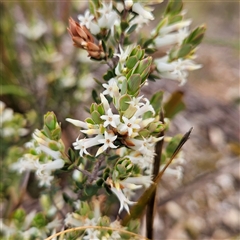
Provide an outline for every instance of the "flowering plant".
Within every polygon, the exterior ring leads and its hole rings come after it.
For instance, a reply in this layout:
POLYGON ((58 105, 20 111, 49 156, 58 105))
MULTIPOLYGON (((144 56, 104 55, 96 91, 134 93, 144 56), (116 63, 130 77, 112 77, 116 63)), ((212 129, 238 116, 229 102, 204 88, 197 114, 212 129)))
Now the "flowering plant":
POLYGON ((187 82, 188 71, 197 69, 202 66, 194 63, 195 52, 203 37, 205 30, 205 26, 200 26, 193 30, 188 30, 192 20, 185 20, 182 2, 175 0, 169 2, 158 24, 147 37, 141 36, 141 31, 145 25, 153 26, 151 21, 155 19, 152 4, 125 0, 105 2, 97 1, 90 1, 88 10, 82 15, 78 16, 79 23, 70 17, 68 31, 75 47, 85 50, 91 60, 106 64, 108 68, 103 76, 103 81, 95 79, 101 91, 92 90, 92 96, 94 101, 88 109, 89 116, 84 120, 78 120, 69 117, 65 119, 81 131, 76 133, 76 139, 72 147, 67 150, 62 135, 61 125, 53 112, 48 112, 44 117, 43 129, 35 130, 30 141, 26 143, 21 156, 17 161, 11 165, 11 169, 20 173, 27 173, 34 172, 39 185, 43 190, 40 202, 43 211, 26 213, 23 209, 18 209, 14 214, 13 220, 7 223, 3 222, 5 228, 4 232, 12 239, 17 236, 23 239, 42 237, 52 239, 57 236, 69 239, 140 239, 139 219, 147 205, 147 216, 151 216, 147 226, 147 238, 153 238, 152 228, 154 200, 156 192, 156 187, 164 172, 176 175, 180 180, 181 176, 181 168, 173 169, 170 165, 174 157, 179 156, 181 147, 189 137, 190 131, 182 138, 176 137, 164 137, 164 133, 168 128, 171 118, 182 109, 183 104, 177 92, 168 102, 163 102, 163 91, 158 91, 149 99, 142 94, 142 88, 146 88, 153 81, 165 78, 178 81, 181 86, 187 82), (165 55, 157 59, 153 54, 159 49, 165 50, 165 55), (64 231, 64 229, 75 227, 75 231, 64 231), (60 179, 64 176, 68 178, 64 184, 60 179), (122 213, 125 209, 127 214, 124 218, 122 213), (69 188, 60 186, 67 183, 69 188), (164 150, 163 146, 165 141, 167 145, 164 150), (118 202, 120 206, 115 210, 118 202), (63 230, 59 234, 55 232, 63 230))

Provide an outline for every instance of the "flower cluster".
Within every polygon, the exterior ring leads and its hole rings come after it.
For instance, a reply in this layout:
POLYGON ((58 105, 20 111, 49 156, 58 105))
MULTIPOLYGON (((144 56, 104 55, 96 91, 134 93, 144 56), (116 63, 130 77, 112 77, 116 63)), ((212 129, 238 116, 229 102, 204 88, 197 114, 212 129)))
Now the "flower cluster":
POLYGON ((22 156, 18 161, 11 166, 12 170, 18 171, 20 173, 27 171, 35 171, 36 176, 39 182, 39 186, 51 186, 51 181, 55 178, 52 174, 55 170, 60 169, 64 166, 66 158, 64 155, 64 146, 60 138, 61 132, 60 126, 59 126, 53 113, 49 112, 49 113, 45 115, 45 130, 41 131, 37 129, 33 134, 33 139, 25 144, 25 146, 27 149, 27 153, 22 156))
MULTIPOLYGON (((103 210, 104 214, 100 214, 101 203, 105 201, 103 188, 109 194, 114 194, 109 202, 115 199, 119 201, 118 214, 125 210, 130 214, 130 206, 136 203, 136 191, 147 187, 146 195, 156 187, 158 178, 164 171, 169 175, 181 180, 183 171, 181 167, 177 166, 173 169, 168 167, 180 149, 181 137, 163 137, 171 117, 182 108, 182 102, 177 100, 172 106, 169 102, 163 103, 163 92, 159 90, 149 99, 142 94, 142 87, 146 85, 152 80, 166 78, 179 81, 181 86, 186 82, 188 71, 200 68, 193 60, 197 46, 201 42, 205 29, 204 25, 192 31, 188 29, 192 20, 184 20, 184 12, 182 8, 182 2, 177 0, 170 0, 157 27, 147 37, 141 36, 133 43, 131 37, 138 32, 143 25, 154 19, 153 8, 148 7, 151 3, 145 4, 130 0, 122 1, 90 1, 91 6, 84 14, 78 16, 79 23, 70 18, 68 31, 71 36, 74 46, 85 50, 90 60, 94 59, 106 64, 109 68, 103 76, 104 82, 94 78, 101 88, 101 92, 92 91, 93 102, 88 110, 89 116, 84 121, 66 117, 66 121, 71 123, 80 129, 72 148, 65 152, 65 146, 61 138, 61 128, 53 112, 48 112, 44 117, 43 129, 34 131, 32 140, 26 143, 27 152, 15 163, 11 164, 12 169, 21 173, 25 171, 34 171, 40 186, 51 187, 51 193, 48 200, 53 202, 54 207, 46 213, 38 213, 34 218, 31 212, 27 218, 25 213, 19 212, 15 219, 26 220, 27 224, 18 226, 22 227, 21 236, 28 238, 48 235, 50 230, 54 233, 61 227, 82 227, 77 237, 83 239, 129 239, 121 233, 128 230, 132 232, 138 231, 137 224, 126 223, 122 222, 124 226, 117 220, 113 222, 105 215, 109 214, 108 206, 103 210), (65 181, 72 184, 66 188, 54 180, 54 175, 58 176, 64 172, 68 172, 72 178, 65 181), (153 58, 157 55, 151 55, 158 49, 165 51, 166 55, 160 58, 153 58), (58 212, 64 225, 52 217, 58 212), (61 201, 55 202, 53 194, 60 194, 61 201), (30 220, 35 224, 28 224, 30 220), (157 175, 162 170, 161 174, 157 175)), ((72 68, 65 65, 64 69, 58 67, 60 84, 68 90, 79 87, 73 76, 75 72, 72 68)), ((50 49, 39 52, 39 56, 43 55, 52 65, 63 58, 50 49)), ((0 109, 3 116, 1 120, 2 125, 12 120, 13 112, 0 102, 0 109)), ((18 230, 12 223, 7 230, 15 235, 18 230)), ((147 203, 140 202, 138 206, 144 208, 147 203)), ((67 233, 71 237, 75 237, 71 233, 67 233)), ((135 214, 133 209, 130 217, 135 214)), ((18 134, 25 128, 20 128, 18 134)))
POLYGON ((9 108, 7 108, 5 103, 1 101, 0 102, 0 123, 1 127, 0 132, 0 136, 6 138, 4 139, 12 137, 11 138, 11 139, 15 138, 18 139, 19 137, 27 135, 29 132, 30 131, 26 128, 25 127, 27 124, 27 122, 21 114, 15 113, 14 113, 13 109, 9 108))
POLYGON ((147 78, 152 59, 149 57, 145 57, 144 51, 138 45, 131 50, 127 49, 128 56, 123 50, 119 57, 121 60, 115 71, 115 77, 109 79, 108 83, 103 84, 104 90, 100 95, 101 100, 99 104, 95 103, 90 107, 91 118, 87 118, 85 122, 68 118, 66 120, 81 128, 81 132, 89 136, 85 138, 78 137, 73 144, 74 148, 79 151, 80 156, 90 155, 89 149, 95 146, 98 148, 94 155, 97 157, 101 154, 113 151, 120 157, 116 163, 112 172, 106 180, 106 181, 112 192, 117 195, 121 204, 120 211, 124 208, 129 211, 128 204, 133 203, 122 193, 133 190, 145 185, 142 175, 147 176, 149 185, 151 182, 151 175, 154 156, 155 156, 154 149, 156 142, 162 140, 162 137, 157 137, 157 133, 164 128, 164 124, 159 121, 159 117, 149 100, 139 95, 140 89, 144 84, 147 78), (132 175, 132 169, 133 165, 137 165, 142 171, 138 177, 132 175), (111 99, 111 104, 108 99, 111 99))
POLYGON ((189 28, 191 23, 191 19, 184 20, 184 16, 186 12, 182 10, 182 4, 179 0, 179 3, 170 3, 168 7, 165 12, 164 17, 157 27, 152 33, 154 47, 155 46, 158 48, 162 48, 166 46, 170 47, 170 50, 168 47, 166 56, 156 59, 155 60, 156 67, 160 77, 179 81, 180 85, 184 85, 187 81, 188 71, 195 70, 201 68, 201 64, 195 64, 193 60, 190 60, 195 58, 194 54, 197 46, 201 41, 205 30, 205 26, 198 27, 198 28, 191 32, 190 32, 189 28), (171 11, 171 8, 175 8, 174 12, 171 11))

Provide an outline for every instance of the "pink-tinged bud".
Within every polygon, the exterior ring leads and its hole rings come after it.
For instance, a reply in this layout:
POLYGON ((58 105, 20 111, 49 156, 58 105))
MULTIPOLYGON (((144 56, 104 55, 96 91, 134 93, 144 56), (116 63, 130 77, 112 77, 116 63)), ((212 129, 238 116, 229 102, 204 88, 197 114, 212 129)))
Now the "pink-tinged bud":
POLYGON ((89 54, 89 56, 97 59, 101 59, 105 57, 106 55, 103 50, 101 43, 98 45, 94 43, 94 39, 92 35, 89 31, 85 26, 81 26, 80 24, 76 22, 71 18, 69 18, 69 26, 68 30, 72 38, 73 44, 75 46, 86 50, 89 54))

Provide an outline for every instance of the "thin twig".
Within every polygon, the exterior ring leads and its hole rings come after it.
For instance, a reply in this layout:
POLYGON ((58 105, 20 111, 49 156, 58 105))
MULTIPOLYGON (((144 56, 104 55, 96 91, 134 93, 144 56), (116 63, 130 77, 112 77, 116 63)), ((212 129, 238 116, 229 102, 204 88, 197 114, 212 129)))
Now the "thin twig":
POLYGON ((73 168, 79 171, 85 175, 89 177, 93 176, 92 175, 89 171, 81 169, 78 167, 76 166, 73 168))
MULTIPOLYGON (((146 215, 146 226, 147 236, 149 239, 153 239, 153 232, 154 214, 155 202, 157 187, 154 191, 152 196, 147 206, 146 215)), ((160 167, 161 161, 162 152, 164 140, 158 141, 155 147, 155 152, 156 154, 154 159, 153 176, 155 179, 157 175, 158 175, 160 167)), ((163 124, 164 122, 164 116, 162 110, 160 113, 160 120, 163 124)), ((164 135, 164 131, 161 131, 158 136, 159 137, 163 137, 164 135)))

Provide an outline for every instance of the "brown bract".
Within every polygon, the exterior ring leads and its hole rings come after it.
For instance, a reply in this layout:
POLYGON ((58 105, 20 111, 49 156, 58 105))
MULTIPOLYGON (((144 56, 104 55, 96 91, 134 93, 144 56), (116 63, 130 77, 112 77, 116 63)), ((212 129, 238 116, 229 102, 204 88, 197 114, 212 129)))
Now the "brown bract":
POLYGON ((89 31, 85 26, 82 26, 71 18, 69 18, 69 28, 67 28, 71 36, 73 41, 73 45, 79 48, 85 49, 88 53, 90 57, 92 57, 96 59, 101 59, 105 57, 106 55, 103 50, 101 43, 98 44, 98 45, 94 43, 94 39, 92 35, 89 31))

